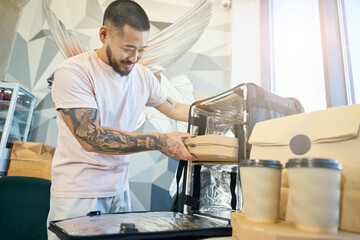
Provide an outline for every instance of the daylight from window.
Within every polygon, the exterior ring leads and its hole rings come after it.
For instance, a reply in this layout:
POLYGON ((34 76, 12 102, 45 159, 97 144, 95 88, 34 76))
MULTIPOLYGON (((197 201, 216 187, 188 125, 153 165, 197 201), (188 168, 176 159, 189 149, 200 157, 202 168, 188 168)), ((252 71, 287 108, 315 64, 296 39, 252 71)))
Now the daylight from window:
POLYGON ((324 109, 326 108, 325 88, 322 57, 321 38, 318 3, 316 0, 272 0, 270 6, 270 17, 271 21, 270 25, 271 37, 270 35, 271 47, 271 79, 272 91, 283 97, 295 97, 301 102, 305 109, 305 112, 309 112, 324 109))

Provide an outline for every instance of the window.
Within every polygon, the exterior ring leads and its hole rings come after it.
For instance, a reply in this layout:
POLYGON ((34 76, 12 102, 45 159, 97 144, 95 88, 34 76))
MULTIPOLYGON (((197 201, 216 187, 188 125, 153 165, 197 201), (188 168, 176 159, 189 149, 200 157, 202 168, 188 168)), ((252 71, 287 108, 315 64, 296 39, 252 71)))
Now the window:
POLYGON ((263 71, 262 86, 283 97, 294 97, 300 100, 307 112, 348 104, 360 104, 360 55, 360 28, 356 27, 360 19, 360 1, 356 0, 299 0, 261 0, 263 9, 268 9, 262 12, 262 19, 268 19, 268 23, 262 21, 262 32, 265 37, 262 43, 262 67, 263 71))
POLYGON ((349 103, 354 104, 360 104, 360 29, 357 24, 360 22, 360 15, 358 14, 360 11, 360 1, 356 0, 338 0, 339 17, 341 29, 342 39, 342 43, 344 59, 344 64, 347 88, 348 99, 349 103))
POLYGON ((269 5, 270 33, 270 79, 271 91, 283 97, 295 97, 301 102, 307 112, 324 109, 326 108, 326 98, 324 78, 324 70, 322 57, 321 36, 318 1, 314 0, 272 0, 269 5))

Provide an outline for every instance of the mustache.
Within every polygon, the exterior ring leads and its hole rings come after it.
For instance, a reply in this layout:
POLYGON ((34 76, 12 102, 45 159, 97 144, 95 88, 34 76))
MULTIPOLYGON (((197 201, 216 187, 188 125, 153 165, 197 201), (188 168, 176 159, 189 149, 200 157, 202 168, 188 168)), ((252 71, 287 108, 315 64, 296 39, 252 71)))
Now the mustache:
POLYGON ((125 64, 135 64, 133 62, 129 61, 122 60, 121 62, 125 64))

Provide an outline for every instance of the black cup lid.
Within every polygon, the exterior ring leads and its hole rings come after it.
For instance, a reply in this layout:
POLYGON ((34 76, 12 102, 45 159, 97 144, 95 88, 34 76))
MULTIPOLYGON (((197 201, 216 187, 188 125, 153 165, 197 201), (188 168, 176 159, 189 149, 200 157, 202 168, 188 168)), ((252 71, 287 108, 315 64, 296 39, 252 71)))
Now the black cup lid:
POLYGON ((304 167, 323 168, 328 168, 338 170, 342 170, 342 164, 337 161, 338 160, 333 159, 313 158, 295 158, 293 159, 289 159, 285 166, 287 168, 300 167, 304 167))
POLYGON ((282 163, 281 165, 280 161, 270 160, 252 159, 245 159, 239 161, 239 166, 242 167, 266 167, 273 168, 282 169, 282 163))

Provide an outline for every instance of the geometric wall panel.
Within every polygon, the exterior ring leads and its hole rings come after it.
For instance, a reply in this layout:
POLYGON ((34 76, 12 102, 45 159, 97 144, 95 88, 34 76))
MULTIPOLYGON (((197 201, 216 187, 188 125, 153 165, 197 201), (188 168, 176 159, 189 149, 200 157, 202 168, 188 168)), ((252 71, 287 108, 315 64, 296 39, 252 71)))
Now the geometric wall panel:
POLYGON ((222 70, 221 68, 214 63, 211 57, 201 54, 199 54, 196 59, 194 64, 192 65, 191 70, 194 71, 211 71, 222 70))
MULTIPOLYGON (((153 184, 152 186, 151 199, 151 207, 152 211, 167 211, 171 210, 172 202, 173 204, 174 198, 169 197, 169 193, 168 190, 157 186, 153 184)), ((166 179, 164 175, 164 177, 164 182, 166 179)))
POLYGON ((41 56, 39 64, 37 68, 36 77, 35 76, 35 81, 32 82, 32 85, 35 85, 40 79, 44 72, 47 68, 48 67, 48 63, 55 57, 58 51, 58 48, 54 40, 53 40, 49 38, 45 38, 45 41, 41 49, 37 50, 41 52, 41 56))
POLYGON ((49 108, 53 109, 55 108, 55 104, 52 99, 51 94, 52 93, 48 93, 38 104, 35 109, 35 111, 43 109, 49 109, 49 108))
POLYGON ((20 34, 17 34, 15 40, 14 48, 12 54, 8 71, 8 74, 15 78, 27 89, 31 89, 30 74, 28 55, 27 43, 24 39, 20 34))

